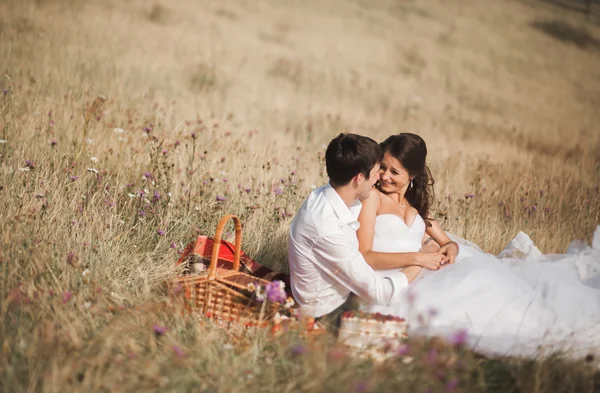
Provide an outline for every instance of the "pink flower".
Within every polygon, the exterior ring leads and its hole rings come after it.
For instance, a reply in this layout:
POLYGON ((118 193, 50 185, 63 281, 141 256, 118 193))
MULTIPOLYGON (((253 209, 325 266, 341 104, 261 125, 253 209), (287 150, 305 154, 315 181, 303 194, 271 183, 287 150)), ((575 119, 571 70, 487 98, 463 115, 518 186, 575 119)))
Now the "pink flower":
POLYGON ((177 345, 173 345, 172 349, 176 356, 181 357, 185 357, 185 354, 182 348, 177 345))
POLYGON ((163 237, 165 233, 162 229, 158 228, 160 229, 157 229, 157 235, 162 237, 162 235, 163 237))
POLYGON ((222 202, 226 201, 226 198, 223 196, 216 196, 216 201, 218 202, 222 202))

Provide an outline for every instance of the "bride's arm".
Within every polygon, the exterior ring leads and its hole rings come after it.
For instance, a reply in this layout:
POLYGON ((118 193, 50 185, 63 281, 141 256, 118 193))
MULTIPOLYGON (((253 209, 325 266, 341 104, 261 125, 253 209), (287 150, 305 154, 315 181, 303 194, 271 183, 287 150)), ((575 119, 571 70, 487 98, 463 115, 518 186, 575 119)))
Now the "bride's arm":
POLYGON ((407 253, 376 252, 372 250, 375 227, 375 219, 381 203, 379 193, 376 189, 372 189, 368 198, 362 201, 362 208, 358 220, 360 223, 360 227, 357 232, 359 244, 359 250, 369 265, 376 270, 383 270, 413 266, 423 267, 432 270, 438 270, 444 255, 438 252, 434 253, 411 252, 407 253))
POLYGON ((422 246, 420 251, 423 252, 436 252, 440 250, 440 246, 439 245, 430 235, 425 232, 422 241, 422 246))
POLYGON ((429 235, 434 241, 438 243, 442 247, 438 250, 445 255, 443 262, 443 264, 450 263, 454 263, 459 251, 459 247, 457 243, 451 240, 438 222, 430 215, 428 215, 429 222, 431 223, 431 227, 427 226, 426 229, 426 236, 429 235))

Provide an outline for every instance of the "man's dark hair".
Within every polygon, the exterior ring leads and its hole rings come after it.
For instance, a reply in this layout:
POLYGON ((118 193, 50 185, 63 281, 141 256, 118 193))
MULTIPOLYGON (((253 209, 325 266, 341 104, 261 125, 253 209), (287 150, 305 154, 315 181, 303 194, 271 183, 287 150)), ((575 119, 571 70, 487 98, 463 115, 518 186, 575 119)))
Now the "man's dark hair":
POLYGON ((325 156, 327 174, 333 187, 343 186, 349 183, 353 177, 361 173, 369 180, 370 172, 375 165, 381 162, 382 156, 382 152, 379 144, 372 139, 367 137, 355 134, 347 134, 341 133, 329 143, 325 156))

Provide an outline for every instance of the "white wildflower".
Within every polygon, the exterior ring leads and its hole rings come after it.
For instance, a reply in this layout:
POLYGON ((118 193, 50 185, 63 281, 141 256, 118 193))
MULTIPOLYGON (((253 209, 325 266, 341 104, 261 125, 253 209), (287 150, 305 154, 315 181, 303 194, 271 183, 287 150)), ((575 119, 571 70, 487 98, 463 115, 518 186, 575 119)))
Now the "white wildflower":
POLYGON ((84 277, 86 277, 90 274, 90 270, 89 269, 85 269, 82 273, 83 278, 84 277))
POLYGON ((29 172, 30 170, 30 168, 28 167, 21 167, 23 168, 18 168, 19 171, 25 172, 29 172))
POLYGON ((6 140, 0 139, 0 144, 5 144, 9 142, 6 140))
POLYGON ((128 193, 129 198, 134 198, 138 195, 132 193, 128 193))
POLYGON ((295 303, 293 298, 292 297, 288 297, 284 305, 284 309, 287 309, 293 307, 295 303))
POLYGON ((94 143, 94 140, 90 138, 87 138, 86 141, 86 143, 90 145, 94 143))
POLYGON ((124 129, 118 127, 113 129, 114 133, 118 134, 122 134, 124 133, 124 129))
POLYGON ((100 172, 97 169, 93 168, 87 168, 87 171, 97 174, 100 172))
POLYGON ((167 194, 170 199, 172 197, 172 193, 170 192, 167 193, 167 194))
POLYGON ((93 156, 89 159, 93 162, 96 163, 98 162, 98 158, 94 156, 93 156))
POLYGON ((86 302, 83 305, 85 309, 90 309, 92 305, 92 302, 88 302, 90 301, 86 302))

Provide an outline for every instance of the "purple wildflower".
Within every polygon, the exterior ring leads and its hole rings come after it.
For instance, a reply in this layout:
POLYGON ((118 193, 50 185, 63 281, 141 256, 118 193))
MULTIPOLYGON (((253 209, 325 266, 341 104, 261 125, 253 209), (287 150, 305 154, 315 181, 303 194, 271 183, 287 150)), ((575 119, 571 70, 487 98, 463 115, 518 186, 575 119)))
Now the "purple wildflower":
POLYGON ((173 249, 177 248, 177 246, 175 242, 173 242, 170 244, 170 248, 173 249))
POLYGON ((468 199, 470 199, 474 197, 476 195, 473 193, 467 193, 466 195, 465 193, 465 198, 468 199))
POLYGON ((193 138, 191 139, 196 139, 197 135, 196 132, 193 132, 189 135, 193 138))
POLYGON ((52 139, 50 143, 51 148, 52 147, 55 147, 57 145, 57 141, 54 139, 52 139))
POLYGON ((77 180, 78 178, 77 176, 73 175, 69 177, 70 181, 73 182, 77 180))
POLYGON ((360 381, 355 384, 354 391, 357 393, 364 393, 368 391, 368 383, 364 381, 360 381))
POLYGON ((428 352, 425 359, 425 363, 429 365, 435 365, 438 361, 439 356, 438 351, 434 348, 433 348, 428 351, 428 352))
POLYGON ((222 202, 226 201, 226 198, 223 196, 221 196, 217 195, 216 197, 216 201, 218 202, 222 202))
POLYGON ((66 257, 66 261, 69 265, 73 266, 77 263, 78 259, 77 255, 73 252, 72 251, 68 253, 66 257))
POLYGON ((147 126, 146 125, 143 129, 146 133, 150 133, 152 130, 153 129, 151 125, 147 126))
POLYGON ((2 89, 2 92, 5 96, 8 92, 8 89, 4 89, 3 91, 2 89))
POLYGON ((250 193, 251 192, 251 188, 247 187, 243 190, 247 193, 250 193))
POLYGON ((164 155, 168 154, 168 150, 166 149, 162 149, 162 154, 164 155))
POLYGON ((146 212, 144 211, 139 211, 138 214, 140 217, 144 217, 146 216, 146 212))
POLYGON ((178 146, 182 143, 178 140, 176 140, 174 143, 175 146, 178 146))
POLYGON ((287 299, 287 295, 285 291, 285 286, 284 281, 276 280, 265 285, 265 289, 268 301, 272 303, 285 303, 286 299, 287 299))
POLYGON ((157 229, 157 235, 162 237, 162 235, 163 237, 165 233, 162 229, 158 228, 160 229, 157 229))
POLYGON ((279 187, 278 187, 273 190, 273 191, 275 195, 279 195, 283 194, 283 189, 279 187))
POLYGON ((172 291, 173 295, 177 296, 181 294, 183 291, 183 287, 179 282, 173 289, 172 291))
POLYGON ((147 179, 153 178, 152 177, 152 173, 147 171, 143 173, 143 177, 147 179))
POLYGON ((34 162, 30 160, 26 160, 25 163, 26 167, 31 168, 29 169, 34 169, 35 167, 35 162, 34 162))
POLYGON ((447 393, 451 393, 455 391, 458 386, 459 382, 457 378, 453 378, 446 384, 445 389, 444 391, 447 393))
POLYGON ((302 355, 306 353, 307 351, 306 347, 301 344, 296 344, 290 348, 291 353, 293 357, 297 357, 302 355))
POLYGON ((72 292, 68 291, 64 291, 62 295, 62 302, 63 304, 67 303, 71 299, 73 295, 72 292))
POLYGON ((158 202, 160 200, 161 196, 159 192, 157 191, 159 190, 155 190, 153 194, 153 200, 154 202, 158 202))
POLYGON ((407 344, 403 344, 399 346, 397 350, 397 355, 402 356, 408 355, 410 352, 410 346, 407 344))
POLYGON ((156 337, 159 337, 165 334, 167 330, 167 328, 166 327, 159 324, 155 324, 153 327, 153 331, 156 337))
POLYGON ((456 346, 460 346, 465 345, 468 339, 468 332, 466 329, 462 329, 457 331, 450 337, 450 342, 456 346))

